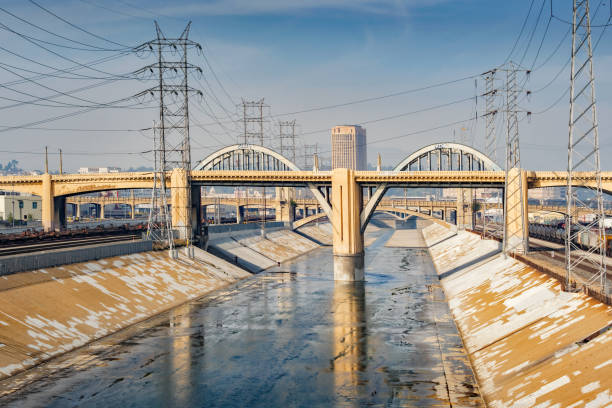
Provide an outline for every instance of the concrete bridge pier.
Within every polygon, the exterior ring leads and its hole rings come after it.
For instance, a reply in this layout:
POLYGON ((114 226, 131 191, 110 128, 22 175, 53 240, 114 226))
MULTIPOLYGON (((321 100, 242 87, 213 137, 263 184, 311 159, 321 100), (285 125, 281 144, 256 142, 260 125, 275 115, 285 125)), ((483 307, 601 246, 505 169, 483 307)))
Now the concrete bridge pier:
POLYGON ((133 188, 130 192, 131 192, 130 197, 131 216, 132 219, 135 219, 136 203, 134 192, 133 188))
POLYGON ((471 189, 457 188, 456 224, 459 229, 473 229, 473 217, 472 198, 471 189))
POLYGON ((295 193, 295 189, 291 187, 276 187, 275 213, 276 221, 280 221, 282 222, 289 223, 294 222, 295 214, 294 210, 292 206, 292 201, 294 197, 295 193))
POLYGON ((506 231, 505 238, 504 251, 508 252, 527 253, 529 248, 528 199, 528 190, 527 171, 516 168, 509 169, 508 177, 509 181, 504 196, 506 213, 504 217, 506 231))
POLYGON ((334 281, 364 281, 364 250, 363 235, 361 231, 361 221, 360 217, 363 199, 361 190, 355 180, 355 174, 354 170, 337 168, 332 171, 332 214, 333 236, 334 270, 334 281))
POLYGON ((243 223, 244 219, 244 206, 236 205, 236 220, 237 224, 239 224, 243 223))
POLYGON ((66 227, 66 197, 64 196, 54 197, 54 188, 50 174, 42 174, 42 190, 41 199, 42 203, 41 207, 42 215, 42 224, 45 232, 49 232, 66 227))
POLYGON ((187 239, 190 235, 190 228, 192 228, 192 220, 191 201, 192 197, 190 193, 191 189, 189 187, 187 171, 185 169, 175 168, 171 174, 171 196, 172 228, 178 232, 178 239, 187 239))
MULTIPOLYGON (((201 245, 203 245, 202 231, 201 190, 198 186, 198 188, 191 188, 191 220, 190 224, 192 228, 192 235, 196 241, 201 245)), ((131 213, 134 214, 134 209, 131 213)))

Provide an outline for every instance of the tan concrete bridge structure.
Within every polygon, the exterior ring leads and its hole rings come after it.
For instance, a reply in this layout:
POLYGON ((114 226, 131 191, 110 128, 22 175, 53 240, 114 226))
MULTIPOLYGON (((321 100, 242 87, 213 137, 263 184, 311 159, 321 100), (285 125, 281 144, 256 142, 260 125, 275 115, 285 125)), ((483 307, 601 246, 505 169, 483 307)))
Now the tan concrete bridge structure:
MULTIPOLYGON (((363 257, 363 232, 386 190, 392 187, 500 188, 504 188, 506 173, 481 153, 467 146, 453 143, 443 143, 424 147, 403 161, 392 171, 356 171, 345 169, 330 171, 302 171, 296 165, 272 150, 261 146, 247 145, 230 146, 211 155, 202 161, 188 174, 177 169, 165 175, 167 184, 171 191, 172 215, 173 226, 193 225, 198 230, 198 223, 180 217, 193 217, 193 212, 179 211, 181 207, 191 204, 190 208, 199 208, 201 200, 199 194, 185 198, 188 176, 193 186, 210 185, 241 186, 308 187, 333 225, 334 250, 339 266, 335 273, 336 278, 342 280, 363 279, 363 270, 359 260, 363 257), (352 277, 342 273, 347 262, 355 266, 352 277), (368 201, 364 202, 364 188, 373 191, 368 201)), ((41 175, 37 176, 0 176, 0 189, 33 194, 41 197, 43 225, 47 231, 60 226, 65 213, 66 198, 72 195, 97 191, 153 188, 153 172, 134 173, 41 175)), ((566 172, 541 172, 516 169, 524 180, 522 196, 527 197, 527 188, 565 186, 567 182, 566 172)), ((595 187, 596 180, 593 173, 574 174, 574 186, 595 187)), ((605 192, 612 193, 612 172, 602 172, 602 183, 605 192)), ((523 219, 505 227, 514 232, 526 232, 527 220, 523 219)), ((465 216, 461 210, 466 206, 458 205, 458 225, 465 216)), ((523 203, 527 215, 527 199, 523 203)))

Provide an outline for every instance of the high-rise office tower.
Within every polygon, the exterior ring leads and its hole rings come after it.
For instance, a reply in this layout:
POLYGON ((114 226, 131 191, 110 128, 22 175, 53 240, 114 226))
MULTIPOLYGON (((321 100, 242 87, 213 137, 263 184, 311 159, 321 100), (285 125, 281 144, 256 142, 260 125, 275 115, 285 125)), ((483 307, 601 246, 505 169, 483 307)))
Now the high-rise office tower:
POLYGON ((344 125, 342 126, 335 126, 332 130, 331 136, 332 154, 332 169, 337 168, 347 168, 355 170, 367 170, 367 152, 366 129, 358 125, 344 125))

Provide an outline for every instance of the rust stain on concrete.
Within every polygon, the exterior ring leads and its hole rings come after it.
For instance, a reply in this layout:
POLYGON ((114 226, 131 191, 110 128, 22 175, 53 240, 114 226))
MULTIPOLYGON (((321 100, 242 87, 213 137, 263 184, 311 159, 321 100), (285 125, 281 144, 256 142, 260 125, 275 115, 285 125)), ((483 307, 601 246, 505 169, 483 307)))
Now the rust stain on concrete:
MULTIPOLYGON (((488 405, 494 407, 607 407, 612 405, 612 333, 609 329, 612 324, 612 308, 584 294, 563 292, 558 281, 514 259, 499 254, 487 256, 493 244, 473 234, 459 232, 457 236, 446 239, 430 249, 452 312, 477 375, 481 391, 488 405)), ((427 241, 436 241, 443 232, 433 225, 423 230, 427 241)))

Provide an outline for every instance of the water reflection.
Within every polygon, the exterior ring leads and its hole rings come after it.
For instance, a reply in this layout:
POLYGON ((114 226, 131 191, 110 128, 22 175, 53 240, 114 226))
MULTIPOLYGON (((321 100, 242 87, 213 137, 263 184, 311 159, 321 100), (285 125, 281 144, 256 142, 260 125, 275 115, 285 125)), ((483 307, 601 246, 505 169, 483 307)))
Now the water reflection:
POLYGON ((201 359, 194 355, 199 350, 203 350, 204 342, 204 331, 203 326, 194 325, 192 321, 192 310, 193 304, 189 303, 178 307, 171 312, 168 323, 167 356, 164 360, 165 363, 162 368, 161 385, 162 392, 160 396, 167 406, 187 406, 192 399, 193 384, 197 382, 197 377, 200 370, 199 363, 201 359))
POLYGON ((335 391, 339 403, 344 404, 359 400, 358 396, 363 392, 363 383, 362 376, 367 367, 367 326, 365 308, 365 288, 363 282, 335 282, 333 294, 333 357, 331 361, 331 368, 333 372, 335 391))

